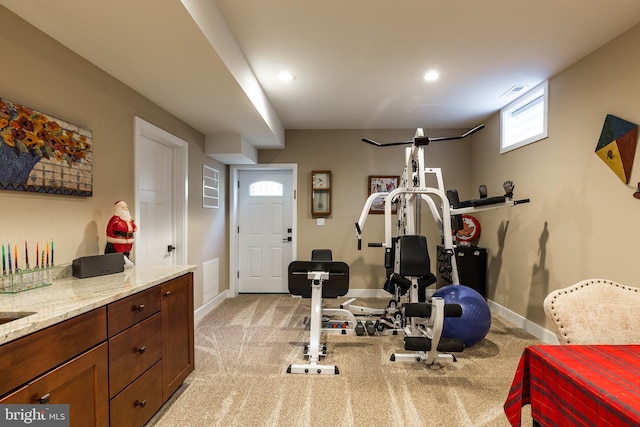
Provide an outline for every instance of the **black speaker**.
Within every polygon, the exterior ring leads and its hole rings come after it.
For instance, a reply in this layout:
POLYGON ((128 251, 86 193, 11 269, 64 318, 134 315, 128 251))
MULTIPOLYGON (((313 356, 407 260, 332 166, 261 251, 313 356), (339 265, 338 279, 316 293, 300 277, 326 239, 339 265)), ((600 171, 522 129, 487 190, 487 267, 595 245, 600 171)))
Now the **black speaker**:
POLYGON ((108 254, 82 257, 73 260, 72 265, 72 273, 74 277, 81 278, 86 278, 117 273, 124 271, 124 255, 121 253, 110 253, 108 254))

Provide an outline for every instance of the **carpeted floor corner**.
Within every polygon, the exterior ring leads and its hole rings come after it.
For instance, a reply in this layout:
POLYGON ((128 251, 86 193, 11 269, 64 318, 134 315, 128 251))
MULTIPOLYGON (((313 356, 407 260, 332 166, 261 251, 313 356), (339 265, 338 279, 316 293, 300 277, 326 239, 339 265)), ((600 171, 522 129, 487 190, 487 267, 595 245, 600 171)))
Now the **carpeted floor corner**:
MULTIPOLYGON (((502 408, 521 354, 526 346, 539 343, 536 338, 498 317, 493 317, 491 330, 483 342, 456 355, 457 362, 430 366, 417 362, 391 362, 390 355, 395 352, 404 352, 402 336, 322 335, 329 352, 320 363, 338 366, 340 374, 335 376, 294 374, 285 373, 289 363, 306 363, 302 353, 304 344, 308 342, 309 332, 305 326, 310 313, 310 300, 287 295, 244 294, 225 301, 199 323, 195 332, 195 357, 196 369, 148 425, 160 427, 233 426, 444 426, 509 426, 502 408)), ((358 300, 358 304, 383 308, 388 300, 367 298, 358 300)), ((523 426, 532 425, 527 406, 523 410, 523 426)), ((328 306, 339 305, 339 300, 329 300, 328 306)))

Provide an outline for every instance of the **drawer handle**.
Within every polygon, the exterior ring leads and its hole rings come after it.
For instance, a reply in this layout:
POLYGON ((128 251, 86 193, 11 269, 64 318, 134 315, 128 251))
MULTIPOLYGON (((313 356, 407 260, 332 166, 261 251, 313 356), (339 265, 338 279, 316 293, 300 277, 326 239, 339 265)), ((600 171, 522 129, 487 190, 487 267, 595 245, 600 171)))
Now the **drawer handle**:
POLYGON ((141 354, 142 354, 146 351, 146 347, 144 346, 142 347, 141 347, 136 351, 139 352, 141 354))
POLYGON ((48 393, 37 399, 40 404, 46 404, 50 401, 51 395, 50 397, 50 393, 48 393))
POLYGON ((143 401, 138 401, 136 402, 136 406, 139 406, 143 408, 146 406, 147 402, 146 400, 141 400, 143 401))
POLYGON ((135 307, 135 311, 136 310, 140 312, 142 312, 144 310, 145 306, 144 304, 140 304, 139 306, 135 307))
POLYGON ((164 294, 165 297, 169 297, 171 293, 171 291, 166 291, 164 294))

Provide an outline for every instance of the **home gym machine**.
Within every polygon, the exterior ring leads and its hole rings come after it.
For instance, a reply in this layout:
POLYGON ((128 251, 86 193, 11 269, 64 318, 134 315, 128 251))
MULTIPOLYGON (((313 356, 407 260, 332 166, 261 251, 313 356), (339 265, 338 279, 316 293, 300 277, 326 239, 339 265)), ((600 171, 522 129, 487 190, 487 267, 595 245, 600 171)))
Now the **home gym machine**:
POLYGON ((385 309, 378 310, 354 305, 354 298, 341 306, 358 314, 381 315, 375 326, 378 331, 388 330, 405 332, 404 348, 415 353, 391 355, 391 360, 419 360, 430 364, 440 360, 456 360, 451 354, 437 354, 438 351, 449 352, 461 352, 465 346, 458 339, 441 339, 443 317, 463 317, 462 306, 455 304, 447 304, 439 297, 426 298, 426 288, 436 282, 430 270, 430 261, 425 237, 420 235, 422 204, 426 204, 438 228, 442 231, 443 259, 438 260, 450 278, 452 284, 460 284, 454 251, 453 234, 462 227, 462 214, 526 203, 528 199, 517 201, 513 199, 513 183, 508 181, 504 183, 505 195, 489 198, 486 194, 486 187, 481 186, 479 199, 461 202, 455 190, 445 192, 441 169, 425 167, 424 148, 432 142, 462 139, 483 129, 485 125, 480 125, 459 136, 443 137, 426 137, 422 129, 418 129, 412 141, 381 143, 365 138, 364 142, 379 147, 409 145, 405 150, 405 164, 399 187, 387 193, 383 192, 371 194, 366 201, 359 219, 355 225, 359 251, 362 247, 362 234, 371 206, 380 197, 384 203, 384 222, 385 226, 384 243, 368 243, 368 247, 381 247, 385 249, 384 264, 388 275, 383 288, 394 295, 385 309), (392 209, 394 205, 398 208, 394 237, 392 221, 392 209), (436 187, 428 187, 428 177, 435 178, 436 187))
POLYGON ((287 369, 287 373, 298 373, 328 375, 340 374, 337 366, 319 364, 320 358, 327 355, 327 345, 320 342, 321 334, 326 328, 322 329, 322 319, 323 315, 341 316, 346 318, 344 328, 340 328, 342 333, 355 330, 354 326, 357 322, 354 315, 349 311, 341 309, 327 309, 322 307, 323 298, 337 298, 345 295, 349 289, 349 267, 345 262, 323 261, 293 261, 288 268, 288 281, 289 291, 293 295, 311 299, 310 334, 310 341, 304 348, 304 356, 308 358, 309 364, 291 364, 287 369))

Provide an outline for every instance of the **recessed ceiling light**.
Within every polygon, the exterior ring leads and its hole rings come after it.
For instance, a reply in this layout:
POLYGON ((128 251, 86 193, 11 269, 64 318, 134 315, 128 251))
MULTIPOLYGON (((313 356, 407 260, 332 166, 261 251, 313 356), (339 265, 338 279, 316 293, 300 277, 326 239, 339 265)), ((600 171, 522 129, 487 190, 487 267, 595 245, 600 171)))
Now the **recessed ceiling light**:
POLYGON ((439 79, 440 75, 436 70, 430 70, 432 71, 428 71, 424 76, 424 79, 427 81, 434 81, 439 79))
POLYGON ((290 82, 294 80, 295 80, 296 76, 289 72, 284 71, 286 72, 282 72, 279 76, 279 79, 284 82, 290 82))

